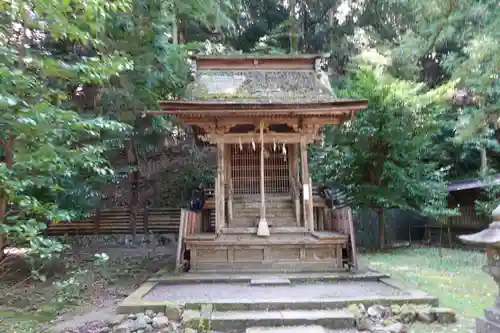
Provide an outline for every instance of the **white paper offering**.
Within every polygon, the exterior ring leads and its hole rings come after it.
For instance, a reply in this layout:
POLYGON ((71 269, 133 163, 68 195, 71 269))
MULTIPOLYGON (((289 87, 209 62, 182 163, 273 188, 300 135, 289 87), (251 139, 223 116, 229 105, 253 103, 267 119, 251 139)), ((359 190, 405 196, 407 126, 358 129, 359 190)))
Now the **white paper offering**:
POLYGON ((303 187, 303 196, 304 200, 309 200, 309 184, 304 184, 303 187))

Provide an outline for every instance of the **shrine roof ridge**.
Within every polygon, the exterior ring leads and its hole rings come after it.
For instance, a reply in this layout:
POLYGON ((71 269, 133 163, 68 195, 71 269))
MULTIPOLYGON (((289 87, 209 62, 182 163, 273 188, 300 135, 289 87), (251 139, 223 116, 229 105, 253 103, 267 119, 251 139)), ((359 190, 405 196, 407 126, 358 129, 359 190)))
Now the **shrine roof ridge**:
POLYGON ((188 56, 190 59, 199 60, 209 59, 220 60, 237 60, 239 59, 244 60, 269 59, 273 60, 278 59, 308 59, 327 58, 331 55, 329 53, 319 54, 310 54, 288 53, 259 54, 257 53, 232 53, 234 54, 212 55, 205 55, 201 54, 188 56))

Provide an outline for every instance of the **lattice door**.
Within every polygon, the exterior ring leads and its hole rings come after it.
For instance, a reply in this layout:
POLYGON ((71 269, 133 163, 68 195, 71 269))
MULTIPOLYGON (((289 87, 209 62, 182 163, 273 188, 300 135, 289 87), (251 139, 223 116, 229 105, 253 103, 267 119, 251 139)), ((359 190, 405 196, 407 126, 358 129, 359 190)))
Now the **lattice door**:
MULTIPOLYGON (((240 145, 231 145, 231 153, 233 193, 237 195, 252 194, 260 194, 260 145, 256 142, 254 150, 251 144, 243 144, 240 149, 240 145)), ((274 144, 265 144, 264 176, 265 192, 273 194, 286 194, 290 192, 289 183, 289 177, 288 154, 283 154, 283 150, 282 145, 278 145, 274 151, 274 144)))

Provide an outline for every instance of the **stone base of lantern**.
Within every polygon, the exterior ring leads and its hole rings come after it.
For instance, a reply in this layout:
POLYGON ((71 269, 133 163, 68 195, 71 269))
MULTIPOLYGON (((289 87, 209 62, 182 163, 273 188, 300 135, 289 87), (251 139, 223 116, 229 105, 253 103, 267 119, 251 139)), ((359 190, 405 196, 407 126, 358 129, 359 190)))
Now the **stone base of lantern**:
POLYGON ((489 308, 485 310, 485 317, 476 319, 476 333, 500 333, 500 297, 496 297, 495 307, 489 308))
POLYGON ((494 322, 490 321, 485 318, 477 318, 476 321, 476 333, 500 333, 500 323, 498 322, 494 322))
MULTIPOLYGON (((484 267, 485 272, 492 276, 497 285, 500 286, 500 204, 493 212, 492 214, 494 221, 490 224, 488 228, 474 234, 458 236, 462 241, 468 244, 478 245, 482 245, 486 247, 487 257, 487 266, 484 267)), ((485 310, 485 317, 476 319, 476 333, 500 333, 500 296, 496 296, 495 306, 485 310)))

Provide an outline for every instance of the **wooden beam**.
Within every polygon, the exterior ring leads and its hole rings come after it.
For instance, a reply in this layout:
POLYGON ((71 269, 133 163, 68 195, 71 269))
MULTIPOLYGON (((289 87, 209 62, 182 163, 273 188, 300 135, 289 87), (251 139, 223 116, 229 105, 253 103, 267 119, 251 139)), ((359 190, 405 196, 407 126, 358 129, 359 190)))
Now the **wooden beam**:
MULTIPOLYGON (((299 128, 300 122, 299 117, 291 116, 258 117, 255 117, 250 114, 245 116, 217 116, 199 116, 195 117, 183 116, 179 116, 178 121, 185 125, 196 125, 214 132, 217 128, 222 131, 226 131, 238 124, 251 124, 257 127, 259 124, 259 119, 264 119, 267 125, 285 124, 297 130, 299 128)), ((303 117, 302 124, 304 128, 312 128, 316 130, 319 128, 328 124, 341 124, 347 119, 349 115, 342 116, 324 117, 303 117)))
POLYGON ((238 59, 223 59, 225 58, 218 59, 200 58, 196 59, 197 67, 201 70, 211 69, 209 70, 226 69, 237 69, 264 70, 268 69, 281 70, 291 69, 298 70, 310 70, 314 69, 314 58, 277 58, 273 59, 269 58, 267 59, 263 58, 259 59, 246 59, 242 58, 238 59))
POLYGON ((254 125, 258 128, 261 118, 265 121, 266 126, 278 124, 286 124, 291 127, 297 128, 299 124, 299 120, 297 117, 281 116, 269 117, 257 118, 249 116, 239 116, 235 117, 220 117, 217 121, 217 126, 221 127, 225 127, 230 126, 232 127, 238 124, 250 124, 254 125))
POLYGON ((278 110, 276 114, 274 110, 265 110, 263 111, 250 109, 237 112, 230 110, 221 109, 216 111, 179 110, 178 112, 158 111, 152 111, 147 114, 175 114, 179 120, 186 125, 196 125, 209 122, 213 123, 215 118, 224 119, 227 123, 232 122, 235 124, 239 123, 246 124, 252 124, 259 119, 265 118, 275 124, 285 123, 291 121, 296 122, 299 117, 304 117, 305 119, 312 118, 311 122, 319 125, 336 124, 341 124, 352 117, 350 110, 346 110, 331 112, 324 110, 314 112, 314 110, 303 110, 292 112, 285 110, 278 110), (273 117, 268 115, 273 113, 273 117))
MULTIPOLYGON (((208 134, 203 137, 203 139, 212 143, 222 144, 239 144, 240 142, 245 143, 260 142, 260 136, 258 133, 226 134, 218 134, 214 133, 212 134, 208 134)), ((306 140, 306 143, 310 143, 319 138, 319 136, 314 136, 313 134, 295 133, 275 133, 271 132, 266 134, 264 138, 264 143, 271 143, 275 142, 284 143, 299 143, 302 139, 306 140)))

